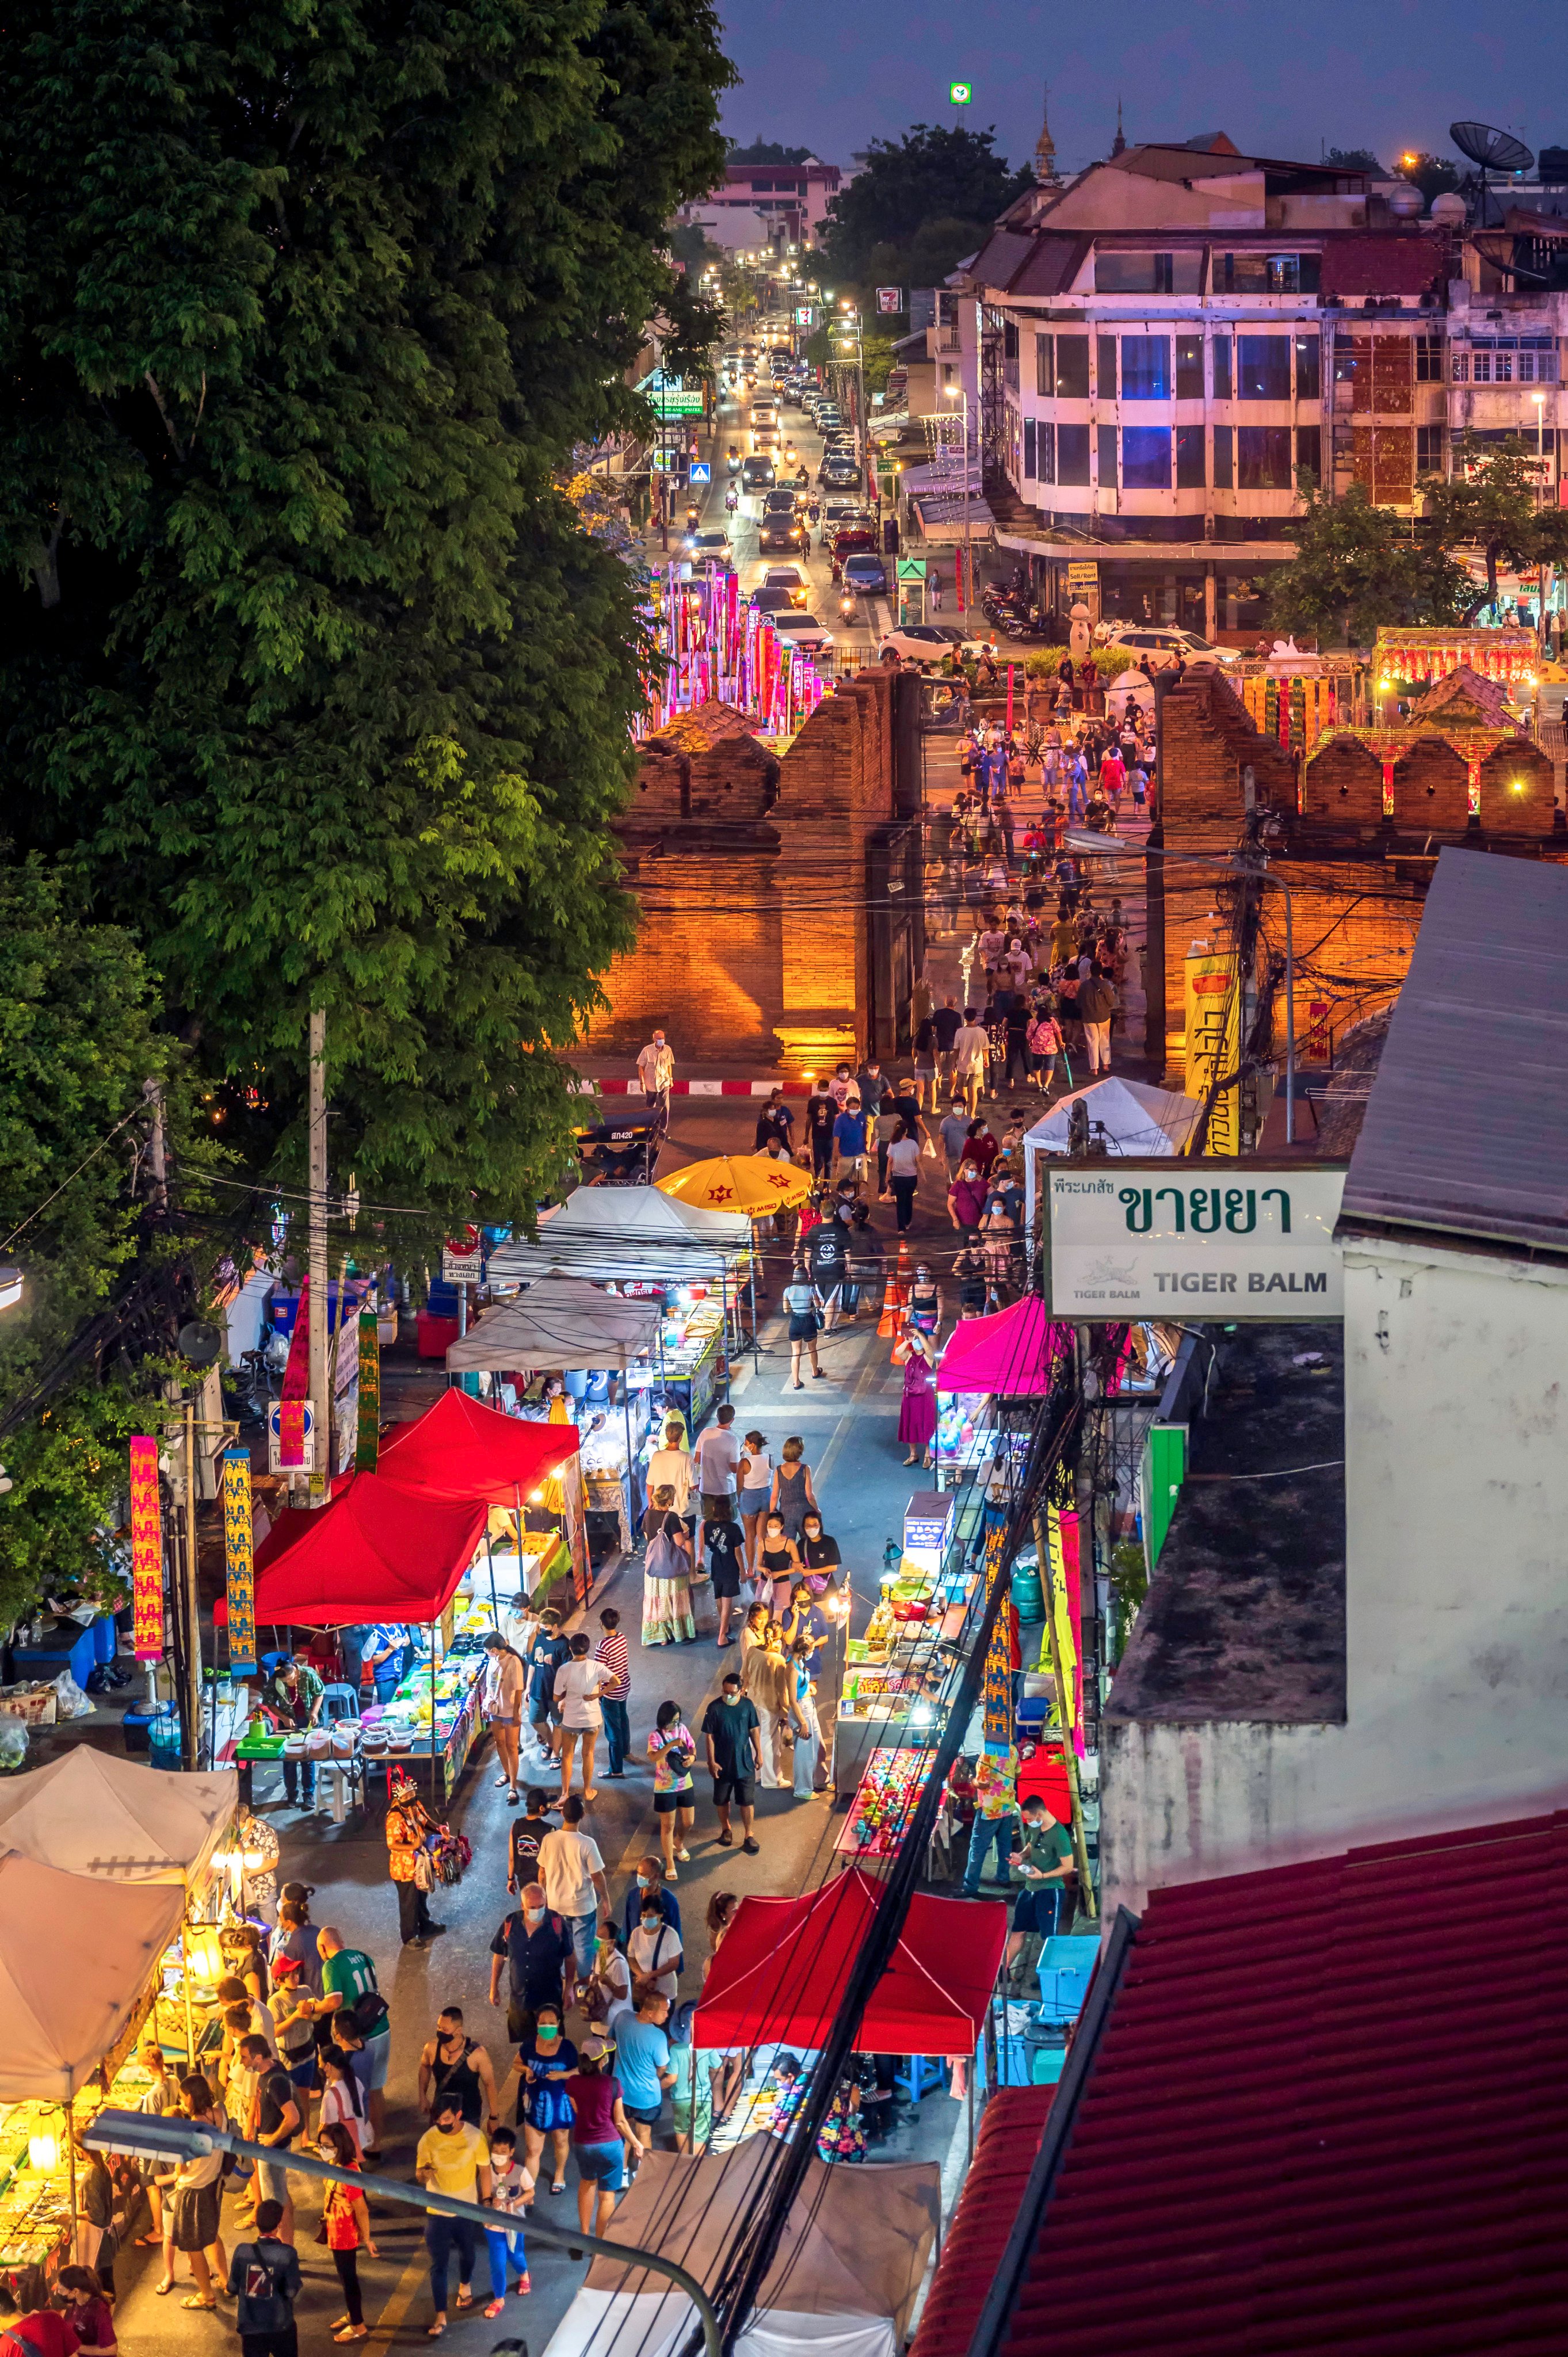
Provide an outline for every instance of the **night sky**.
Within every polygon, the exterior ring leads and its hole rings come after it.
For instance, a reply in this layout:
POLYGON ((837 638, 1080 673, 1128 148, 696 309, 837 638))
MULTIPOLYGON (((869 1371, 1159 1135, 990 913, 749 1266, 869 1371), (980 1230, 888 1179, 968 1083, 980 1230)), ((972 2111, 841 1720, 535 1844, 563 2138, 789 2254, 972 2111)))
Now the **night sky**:
POLYGON ((1479 119, 1513 130, 1531 146, 1568 143, 1568 91, 1562 0, 1186 0, 1182 6, 1102 10, 1015 0, 718 0, 730 53, 742 77, 723 108, 726 135, 744 144, 757 136, 803 145, 844 167, 871 136, 896 137, 915 121, 952 123, 947 85, 967 78, 975 92, 963 119, 975 130, 995 124, 999 146, 1015 165, 1026 160, 1038 132, 1043 83, 1048 79, 1058 165, 1069 171, 1109 152, 1120 93, 1129 142, 1225 130, 1243 151, 1316 161, 1324 144, 1370 147, 1387 166, 1403 146, 1453 153, 1446 128, 1454 118, 1479 119))

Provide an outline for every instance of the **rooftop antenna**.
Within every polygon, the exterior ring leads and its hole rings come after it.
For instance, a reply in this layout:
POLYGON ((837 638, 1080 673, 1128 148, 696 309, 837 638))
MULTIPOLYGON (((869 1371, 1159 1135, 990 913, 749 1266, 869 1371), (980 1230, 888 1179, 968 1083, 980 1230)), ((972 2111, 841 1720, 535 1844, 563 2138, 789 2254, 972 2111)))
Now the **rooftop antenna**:
POLYGON ((1117 128, 1111 153, 1114 156, 1122 155, 1125 150, 1126 145, 1122 125, 1122 102, 1119 95, 1117 102, 1117 128))
POLYGON ((1492 170, 1510 176, 1527 171, 1536 160, 1533 152, 1511 133, 1467 120, 1450 124, 1450 136, 1464 155, 1479 167, 1480 200, 1477 225, 1481 230, 1490 226, 1487 210, 1491 186, 1487 175, 1492 170))

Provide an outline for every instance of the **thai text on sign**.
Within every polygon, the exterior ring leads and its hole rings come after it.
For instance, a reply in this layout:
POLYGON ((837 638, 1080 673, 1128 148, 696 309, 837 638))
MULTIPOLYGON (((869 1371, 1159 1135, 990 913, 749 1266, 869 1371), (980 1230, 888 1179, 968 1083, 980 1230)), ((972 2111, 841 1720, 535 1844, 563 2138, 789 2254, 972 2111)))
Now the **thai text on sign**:
POLYGON ((222 1481, 228 1620, 229 1664, 231 1671, 252 1672, 257 1667, 254 1609, 253 1537, 250 1458, 247 1450, 232 1448, 222 1452, 222 1481))
POLYGON ((157 1441, 138 1436, 129 1442, 130 1474, 129 1478, 133 1579, 134 1634, 135 1658, 145 1661, 160 1661, 165 1650, 164 1627, 163 1560, 157 1441))

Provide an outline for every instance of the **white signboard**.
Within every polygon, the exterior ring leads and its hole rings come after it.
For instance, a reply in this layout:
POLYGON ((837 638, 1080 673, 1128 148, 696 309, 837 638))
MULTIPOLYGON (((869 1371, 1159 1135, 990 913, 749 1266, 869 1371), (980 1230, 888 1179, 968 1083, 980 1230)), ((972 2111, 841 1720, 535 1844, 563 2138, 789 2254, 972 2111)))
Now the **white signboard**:
POLYGON ((281 1403, 272 1403, 268 1417, 269 1470, 274 1474, 307 1474, 315 1472, 315 1410, 308 1401, 304 1404, 303 1428, 303 1454, 297 1462, 285 1467, 282 1457, 281 1403))
POLYGON ((1054 1167, 1047 1172, 1051 1308, 1059 1317, 1090 1320, 1180 1318, 1218 1322, 1336 1319, 1344 1316, 1342 1253, 1333 1240, 1346 1174, 1343 1166, 1240 1164, 1234 1159, 1177 1159, 1136 1165, 1054 1167))
POLYGON ((476 1243, 471 1249, 466 1250, 448 1243, 444 1245, 442 1259, 442 1278, 446 1283, 478 1286, 483 1279, 483 1257, 480 1246, 476 1243))

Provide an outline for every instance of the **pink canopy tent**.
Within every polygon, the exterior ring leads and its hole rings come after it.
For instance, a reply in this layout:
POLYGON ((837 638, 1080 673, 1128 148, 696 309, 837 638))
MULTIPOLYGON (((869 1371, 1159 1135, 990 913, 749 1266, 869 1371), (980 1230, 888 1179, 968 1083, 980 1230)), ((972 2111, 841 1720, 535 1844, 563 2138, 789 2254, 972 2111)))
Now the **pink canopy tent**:
POLYGON ((958 1325, 943 1351, 935 1382, 938 1391, 1011 1396, 1039 1395, 1049 1391, 1055 1360, 1072 1346, 1071 1326, 1052 1322, 1039 1298, 1026 1295, 1012 1306, 991 1316, 963 1320, 958 1325))

